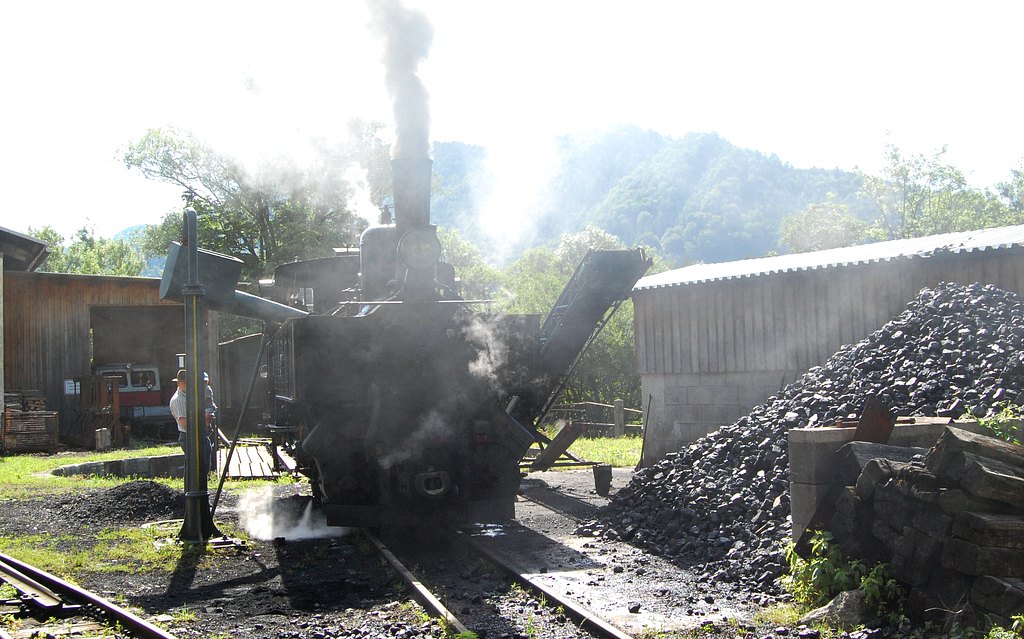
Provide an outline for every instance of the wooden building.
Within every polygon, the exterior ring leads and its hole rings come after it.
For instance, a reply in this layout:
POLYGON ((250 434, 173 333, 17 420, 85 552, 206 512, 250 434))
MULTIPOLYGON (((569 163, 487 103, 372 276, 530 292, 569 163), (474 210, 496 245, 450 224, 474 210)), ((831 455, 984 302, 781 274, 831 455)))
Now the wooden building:
MULTIPOLYGON (((93 366, 114 363, 153 364, 159 368, 162 393, 167 400, 176 388, 173 379, 178 367, 177 354, 185 352, 184 333, 184 309, 180 303, 162 301, 159 296, 160 278, 79 275, 32 272, 46 257, 48 249, 44 242, 0 228, 0 263, 3 273, 0 283, 0 391, 32 390, 41 392, 48 410, 60 412, 61 427, 66 427, 77 418, 78 398, 71 393, 74 379, 92 374, 93 366)), ((218 371, 217 334, 217 313, 207 313, 207 369, 218 371)))
MULTIPOLYGON (((45 260, 49 253, 49 248, 46 243, 35 238, 4 228, 0 226, 0 363, 4 362, 4 305, 3 274, 10 272, 31 272, 45 260)), ((3 393, 5 386, 4 366, 0 365, 0 415, 4 415, 4 400, 3 393)))
POLYGON ((645 407, 650 403, 644 458, 650 462, 744 415, 815 365, 822 364, 843 345, 862 340, 901 312, 922 288, 945 282, 992 284, 1017 293, 1024 293, 1024 226, 1015 226, 716 264, 700 264, 645 277, 636 284, 633 294, 638 361, 645 407))
POLYGON ((4 272, 4 383, 6 389, 30 389, 42 391, 48 410, 60 411, 62 427, 74 419, 77 405, 66 382, 91 374, 93 365, 122 362, 157 365, 160 371, 162 391, 169 396, 174 390, 173 378, 177 368, 175 354, 184 352, 184 314, 181 304, 160 301, 158 292, 160 280, 153 278, 57 274, 53 273, 4 272))

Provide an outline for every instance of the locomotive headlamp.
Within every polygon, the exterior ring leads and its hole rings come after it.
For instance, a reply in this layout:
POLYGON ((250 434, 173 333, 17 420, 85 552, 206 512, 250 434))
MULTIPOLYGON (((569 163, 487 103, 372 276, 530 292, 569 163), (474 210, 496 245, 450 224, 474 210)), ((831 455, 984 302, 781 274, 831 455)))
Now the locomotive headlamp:
POLYGON ((432 267, 440 258, 442 248, 433 229, 413 229, 406 233, 399 242, 397 252, 399 260, 408 267, 414 269, 426 269, 432 267))

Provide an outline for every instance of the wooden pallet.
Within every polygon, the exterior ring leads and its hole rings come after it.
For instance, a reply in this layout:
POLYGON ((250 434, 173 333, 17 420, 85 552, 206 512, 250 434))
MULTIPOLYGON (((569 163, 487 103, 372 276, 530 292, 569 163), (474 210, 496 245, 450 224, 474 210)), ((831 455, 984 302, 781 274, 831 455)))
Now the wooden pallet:
MULTIPOLYGON (((241 479, 272 479, 278 477, 280 473, 274 470, 274 460, 268 448, 263 445, 249 445, 239 443, 233 452, 228 474, 228 478, 241 479)), ((223 468, 227 453, 227 449, 222 447, 218 449, 218 468, 223 468)))

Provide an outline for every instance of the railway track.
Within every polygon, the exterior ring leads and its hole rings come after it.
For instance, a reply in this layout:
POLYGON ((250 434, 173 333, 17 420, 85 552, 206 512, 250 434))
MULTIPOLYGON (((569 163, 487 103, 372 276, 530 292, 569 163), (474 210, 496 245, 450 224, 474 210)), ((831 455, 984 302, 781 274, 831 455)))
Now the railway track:
POLYGON ((361 531, 390 564, 406 585, 412 595, 430 615, 438 619, 453 634, 472 632, 482 637, 542 636, 547 637, 596 637, 600 639, 631 639, 629 635, 600 617, 575 600, 535 579, 512 559, 489 546, 486 539, 460 534, 408 544, 399 541, 394 550, 369 531, 361 531), (411 570, 405 563, 415 566, 411 570))
MULTIPOLYGON (((146 571, 137 575, 82 573, 83 584, 115 602, 121 592, 136 606, 167 612, 163 634, 130 631, 131 621, 109 621, 109 629, 119 624, 127 630, 92 631, 109 637, 222 635, 247 639, 280 639, 393 637, 403 639, 428 639, 441 636, 441 624, 456 633, 464 629, 492 639, 614 637, 679 631, 737 620, 735 601, 705 576, 678 568, 625 543, 589 536, 581 522, 599 503, 585 481, 567 481, 555 473, 530 477, 516 506, 516 519, 504 525, 471 527, 459 535, 439 530, 432 538, 385 540, 387 547, 443 609, 425 601, 414 585, 403 586, 373 545, 360 535, 341 532, 337 538, 274 536, 235 553, 182 554, 171 572, 146 571), (434 621, 422 612, 431 609, 434 621)), ((40 588, 13 591, 4 586, 0 601, 9 600, 0 615, 18 613, 26 630, 52 617, 64 623, 61 635, 76 623, 95 623, 116 618, 116 611, 88 619, 80 608, 92 605, 71 596, 57 608, 40 588)), ((59 509, 47 510, 41 503, 18 509, 12 501, 5 512, 5 525, 12 531, 35 530, 42 512, 46 534, 70 534, 59 509)), ((286 489, 280 502, 283 521, 300 521, 310 499, 286 489)), ((80 521, 81 509, 69 510, 84 535, 95 535, 103 524, 80 521)), ((59 588, 38 578, 34 580, 52 591, 59 588)), ((237 511, 227 508, 224 517, 237 517, 237 511)), ((140 485, 138 495, 151 494, 140 485)))
POLYGON ((753 627, 739 620, 750 615, 743 602, 728 592, 706 583, 706 579, 627 545, 574 534, 576 529, 596 508, 588 491, 578 486, 568 491, 551 490, 546 484, 534 480, 519 497, 516 520, 505 525, 471 527, 456 534, 437 531, 432 535, 424 531, 381 540, 363 532, 376 548, 388 559, 418 602, 453 633, 470 631, 490 639, 526 637, 593 637, 621 639, 651 632, 683 632, 699 627, 753 627))
POLYGON ((123 637, 138 639, 175 639, 172 635, 123 608, 99 596, 16 559, 0 553, 0 580, 7 586, 4 590, 5 597, 0 600, 0 613, 5 619, 5 627, 0 626, 0 639, 25 639, 38 636, 53 637, 77 635, 123 637))

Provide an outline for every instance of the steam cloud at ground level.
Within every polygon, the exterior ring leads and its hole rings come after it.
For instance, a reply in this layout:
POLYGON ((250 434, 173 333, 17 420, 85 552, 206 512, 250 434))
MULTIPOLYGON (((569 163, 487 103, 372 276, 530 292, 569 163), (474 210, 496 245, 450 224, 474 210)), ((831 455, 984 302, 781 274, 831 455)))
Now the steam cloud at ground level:
POLYGON ((275 500, 273 488, 248 490, 240 497, 238 507, 239 524, 253 539, 270 540, 277 538, 296 539, 307 539, 341 537, 348 534, 348 528, 328 526, 323 513, 313 508, 313 501, 304 499, 275 500))

